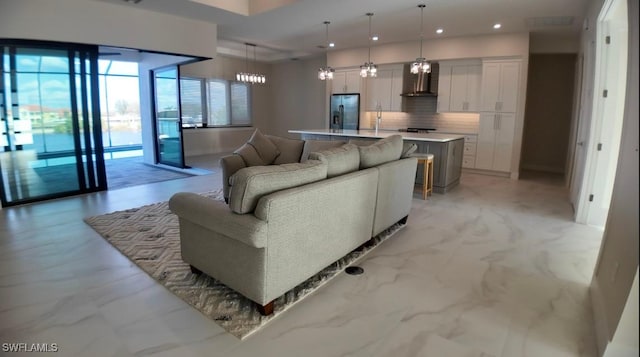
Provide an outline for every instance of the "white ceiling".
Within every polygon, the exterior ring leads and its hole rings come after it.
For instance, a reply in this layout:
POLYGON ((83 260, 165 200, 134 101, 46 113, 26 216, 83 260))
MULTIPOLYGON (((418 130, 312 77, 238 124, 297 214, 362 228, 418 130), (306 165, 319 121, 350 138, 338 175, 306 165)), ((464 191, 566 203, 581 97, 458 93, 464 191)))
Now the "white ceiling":
MULTIPOLYGON (((142 0, 137 3, 132 0, 100 0, 211 22, 218 24, 218 53, 245 57, 245 43, 255 43, 257 60, 274 61, 318 55, 325 51, 317 47, 325 44, 325 21, 330 21, 329 32, 331 41, 336 43, 335 50, 357 47, 366 47, 368 43, 368 21, 367 12, 373 12, 372 31, 381 37, 377 44, 420 40, 420 12, 417 5, 424 2, 424 39, 497 33, 528 32, 546 34, 556 33, 565 36, 579 33, 589 1, 585 0, 297 0, 279 1, 278 7, 249 16, 233 11, 222 10, 224 0, 142 0), (497 22, 502 24, 502 29, 494 30, 492 26, 497 22), (445 33, 438 35, 434 32, 438 28, 443 28, 445 33), (556 24, 561 20, 570 20, 571 24, 556 24)), ((243 4, 249 7, 252 0, 245 0, 243 4)), ((249 55, 253 57, 253 49, 249 48, 249 55)))

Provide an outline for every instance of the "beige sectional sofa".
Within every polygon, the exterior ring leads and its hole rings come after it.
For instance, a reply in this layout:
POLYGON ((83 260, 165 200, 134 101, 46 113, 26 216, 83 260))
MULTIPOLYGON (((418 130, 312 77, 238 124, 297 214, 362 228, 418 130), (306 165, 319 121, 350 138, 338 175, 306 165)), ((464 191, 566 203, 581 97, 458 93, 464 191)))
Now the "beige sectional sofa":
POLYGON ((410 211, 417 163, 415 158, 401 158, 403 146, 401 136, 393 136, 369 146, 358 146, 350 144, 310 153, 308 160, 286 164, 249 166, 238 170, 228 180, 229 204, 192 193, 177 193, 169 200, 170 209, 179 216, 182 256, 184 261, 190 264, 194 272, 204 272, 257 303, 262 314, 272 313, 274 300, 398 221, 405 221, 410 211))

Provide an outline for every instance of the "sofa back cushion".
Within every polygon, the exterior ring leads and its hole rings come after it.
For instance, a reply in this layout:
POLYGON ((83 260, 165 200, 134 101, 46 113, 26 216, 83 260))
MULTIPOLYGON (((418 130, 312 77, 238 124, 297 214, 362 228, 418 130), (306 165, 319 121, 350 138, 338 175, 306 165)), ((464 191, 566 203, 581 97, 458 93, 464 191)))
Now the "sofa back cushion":
POLYGON ((243 214, 253 212, 260 198, 265 195, 281 190, 306 184, 325 179, 327 176, 327 163, 315 160, 309 160, 304 163, 295 163, 279 165, 259 166, 247 167, 239 170, 230 178, 231 186, 229 198, 229 205, 231 210, 236 213, 243 214))
POLYGON ((269 135, 265 135, 270 141, 274 143, 280 153, 276 158, 273 164, 277 165, 291 163, 296 163, 300 162, 300 160, 305 142, 304 140, 292 139, 281 137, 269 135))
POLYGON ((357 146, 360 154, 360 168, 363 169, 376 166, 387 162, 399 159, 402 153, 403 147, 403 138, 399 135, 391 135, 372 144, 367 146, 357 146))
POLYGON ((310 153, 308 158, 311 160, 318 160, 327 163, 327 177, 329 178, 341 175, 358 170, 360 165, 360 157, 357 146, 352 144, 346 144, 339 147, 324 150, 310 153))
POLYGON ((315 152, 337 147, 341 146, 346 143, 341 141, 319 140, 306 140, 304 146, 300 161, 301 162, 308 160, 309 155, 311 152, 315 152))

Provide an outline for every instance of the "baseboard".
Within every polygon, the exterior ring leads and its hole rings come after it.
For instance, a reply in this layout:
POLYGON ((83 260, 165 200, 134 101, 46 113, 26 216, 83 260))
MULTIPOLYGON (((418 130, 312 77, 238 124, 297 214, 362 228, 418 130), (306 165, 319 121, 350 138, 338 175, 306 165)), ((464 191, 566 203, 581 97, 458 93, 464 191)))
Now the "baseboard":
POLYGON ((523 164, 520 169, 527 170, 545 172, 551 173, 564 174, 565 172, 564 168, 560 168, 543 165, 527 164, 523 164))
POLYGON ((607 322, 604 306, 604 302, 600 288, 594 275, 589 289, 592 305, 596 341, 598 352, 598 356, 603 356, 609 342, 609 328, 607 322))
POLYGON ((512 177, 510 172, 505 172, 486 170, 471 168, 463 168, 462 171, 464 173, 469 173, 480 174, 485 175, 503 177, 508 178, 512 177))

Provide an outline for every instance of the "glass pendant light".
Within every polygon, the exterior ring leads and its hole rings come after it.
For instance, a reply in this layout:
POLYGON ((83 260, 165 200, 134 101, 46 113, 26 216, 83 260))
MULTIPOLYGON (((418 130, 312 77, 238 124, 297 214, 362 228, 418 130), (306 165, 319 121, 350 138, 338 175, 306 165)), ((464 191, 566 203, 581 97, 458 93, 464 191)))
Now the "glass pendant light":
POLYGON ((371 41, 372 37, 371 28, 371 19, 374 14, 372 13, 365 14, 369 17, 369 38, 368 61, 363 64, 360 68, 361 69, 360 73, 361 77, 377 77, 377 67, 371 60, 371 41))
MULTIPOLYGON (((321 67, 318 71, 318 79, 323 80, 332 80, 334 76, 334 69, 327 65, 326 67, 321 67)), ((324 23, 326 27, 325 53, 327 53, 330 46, 329 37, 328 27, 330 23, 329 21, 325 21, 324 23)))
POLYGON ((264 74, 252 73, 249 72, 248 57, 248 48, 249 46, 253 47, 253 55, 254 59, 253 60, 254 70, 255 72, 256 54, 255 49, 256 45, 249 43, 245 43, 245 72, 238 72, 236 75, 236 80, 240 82, 248 83, 253 84, 262 84, 266 83, 266 77, 264 74))
POLYGON ((424 58, 422 53, 423 45, 423 11, 426 5, 420 4, 417 6, 420 8, 421 14, 420 37, 420 55, 412 65, 410 70, 412 74, 417 74, 421 72, 424 73, 431 73, 431 68, 430 63, 424 58))

